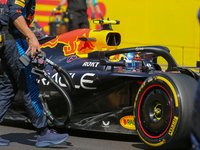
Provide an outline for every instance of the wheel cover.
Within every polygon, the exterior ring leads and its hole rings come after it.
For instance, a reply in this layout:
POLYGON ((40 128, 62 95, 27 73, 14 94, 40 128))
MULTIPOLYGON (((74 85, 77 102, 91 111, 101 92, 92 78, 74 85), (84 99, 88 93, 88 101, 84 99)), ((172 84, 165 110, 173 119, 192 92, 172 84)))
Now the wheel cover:
POLYGON ((161 119, 162 115, 162 104, 159 102, 157 102, 156 106, 155 106, 153 111, 155 118, 159 121, 161 119))
POLYGON ((172 101, 170 96, 168 92, 163 86, 159 85, 153 85, 149 87, 143 92, 143 93, 140 99, 138 107, 138 117, 139 125, 141 129, 146 136, 150 138, 159 138, 165 134, 168 130, 170 126, 172 119, 172 111, 173 113, 172 101))

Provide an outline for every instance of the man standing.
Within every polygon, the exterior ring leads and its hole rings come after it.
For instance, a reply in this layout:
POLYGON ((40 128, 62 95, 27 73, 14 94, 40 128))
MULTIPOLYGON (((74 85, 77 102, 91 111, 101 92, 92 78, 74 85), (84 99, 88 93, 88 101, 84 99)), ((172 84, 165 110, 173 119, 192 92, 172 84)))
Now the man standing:
MULTIPOLYGON (((192 145, 193 143, 193 149, 191 150, 200 150, 200 129, 199 131, 200 123, 200 79, 198 82, 198 85, 195 97, 194 98, 194 108, 192 117, 191 122, 191 136, 190 134, 192 145)), ((200 25, 200 7, 198 11, 198 17, 197 15, 198 19, 200 25)))
POLYGON ((87 9, 86 0, 66 0, 61 0, 57 8, 59 11, 60 9, 60 7, 66 4, 67 1, 68 1, 68 5, 67 9, 69 22, 68 23, 68 31, 71 31, 76 29, 85 28, 89 28, 89 24, 88 20, 87 9))
MULTIPOLYGON (((36 128, 37 134, 37 140, 36 147, 45 147, 51 145, 58 144, 64 141, 68 138, 68 134, 59 134, 54 131, 50 131, 47 126, 46 117, 39 96, 39 90, 36 84, 35 75, 30 72, 32 68, 29 66, 25 68, 19 61, 19 57, 24 54, 31 50, 31 58, 36 54, 36 51, 41 52, 38 41, 36 37, 33 32, 29 29, 29 25, 32 21, 34 16, 36 0, 0 0, 0 5, 0 54, 2 70, 2 84, 0 84, 0 121, 1 123, 10 106, 15 96, 19 90, 27 112, 28 112, 32 125, 36 128), (25 39, 26 37, 28 40, 28 45, 25 39)), ((0 145, 9 145, 10 141, 0 138, 0 145)))

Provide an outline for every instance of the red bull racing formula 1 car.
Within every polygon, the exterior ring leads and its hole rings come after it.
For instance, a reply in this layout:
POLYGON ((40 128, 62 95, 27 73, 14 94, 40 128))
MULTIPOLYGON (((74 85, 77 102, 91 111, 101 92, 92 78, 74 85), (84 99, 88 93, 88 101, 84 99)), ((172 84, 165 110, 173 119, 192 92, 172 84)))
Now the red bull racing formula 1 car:
MULTIPOLYGON (((119 21, 107 20, 95 20, 94 23, 101 24, 102 30, 86 29, 79 29, 59 35, 56 37, 47 37, 40 39, 41 45, 41 50, 46 54, 46 58, 52 61, 60 66, 68 72, 72 81, 68 83, 63 81, 63 76, 58 73, 51 65, 47 65, 44 70, 50 78, 54 80, 61 88, 65 90, 68 96, 68 101, 63 101, 63 95, 58 92, 57 88, 51 85, 51 82, 41 75, 37 81, 44 99, 50 113, 57 121, 57 123, 50 118, 49 124, 59 126, 76 129, 95 131, 138 135, 143 142, 151 148, 160 149, 178 148, 185 149, 190 148, 190 120, 192 115, 193 105, 193 99, 196 90, 199 77, 198 74, 188 69, 179 67, 171 55, 168 48, 161 46, 147 46, 118 49, 121 40, 121 36, 119 32, 112 30, 111 24, 119 24, 119 21), (167 65, 163 66, 159 64, 159 58, 165 59, 167 65)), ((7 115, 7 118, 16 119, 26 119, 26 115, 21 104, 20 96, 16 96, 16 99, 11 107, 10 111, 7 115)), ((34 73, 40 74, 40 71, 34 73)))

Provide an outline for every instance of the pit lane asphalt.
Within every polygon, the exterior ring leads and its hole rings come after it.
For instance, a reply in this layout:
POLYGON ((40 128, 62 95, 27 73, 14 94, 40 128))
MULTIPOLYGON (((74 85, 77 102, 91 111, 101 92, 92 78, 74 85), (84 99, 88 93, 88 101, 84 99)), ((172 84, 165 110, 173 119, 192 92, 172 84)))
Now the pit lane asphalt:
POLYGON ((26 123, 23 121, 17 121, 5 120, 1 123, 0 128, 0 137, 7 139, 11 142, 9 146, 0 146, 0 150, 37 150, 41 149, 50 150, 60 149, 77 150, 144 150, 148 148, 142 143, 138 137, 139 136, 123 135, 111 134, 94 132, 82 131, 78 130, 66 129, 55 129, 60 133, 65 133, 65 132, 69 133, 69 138, 63 143, 59 145, 55 145, 47 148, 37 148, 35 147, 36 137, 36 133, 34 129, 30 123, 26 123))

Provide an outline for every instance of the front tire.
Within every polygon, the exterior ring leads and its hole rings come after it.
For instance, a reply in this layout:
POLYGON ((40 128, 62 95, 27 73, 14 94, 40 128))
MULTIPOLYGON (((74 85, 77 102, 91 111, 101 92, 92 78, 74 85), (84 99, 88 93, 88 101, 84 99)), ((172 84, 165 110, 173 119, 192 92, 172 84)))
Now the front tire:
POLYGON ((135 112, 135 123, 137 132, 139 136, 144 143, 151 148, 158 149, 187 149, 191 147, 190 136, 190 122, 193 110, 193 101, 197 86, 198 82, 193 78, 187 75, 182 74, 178 73, 161 73, 153 76, 145 80, 138 91, 135 101, 134 108, 135 112))

